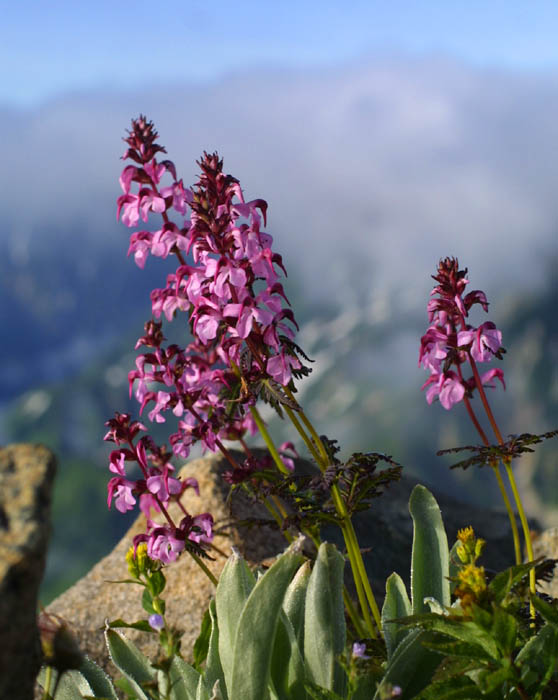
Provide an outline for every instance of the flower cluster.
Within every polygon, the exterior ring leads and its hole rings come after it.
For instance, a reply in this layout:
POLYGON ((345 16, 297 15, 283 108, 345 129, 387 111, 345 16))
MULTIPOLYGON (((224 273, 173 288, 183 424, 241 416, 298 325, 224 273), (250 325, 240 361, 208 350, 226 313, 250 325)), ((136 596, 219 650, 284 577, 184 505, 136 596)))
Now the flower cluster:
POLYGON ((208 512, 192 517, 181 504, 180 497, 188 488, 192 488, 199 494, 197 481, 193 478, 181 480, 173 476, 174 468, 170 461, 171 454, 163 447, 158 447, 148 435, 137 437, 146 428, 137 421, 131 421, 129 414, 116 414, 115 418, 107 421, 108 431, 104 439, 116 443, 118 449, 111 451, 109 468, 115 475, 108 483, 108 507, 114 499, 117 510, 123 513, 134 508, 137 502, 147 521, 147 531, 134 537, 135 549, 141 543, 147 543, 146 553, 152 559, 167 563, 175 560, 186 547, 188 542, 198 545, 210 543, 213 538, 213 518, 208 512), (176 501, 183 514, 181 522, 175 525, 168 512, 170 501, 176 501), (126 462, 138 463, 143 477, 136 480, 130 479, 126 469, 126 462), (151 519, 151 509, 165 516, 166 522, 163 526, 151 519))
POLYGON ((503 350, 501 346, 502 334, 491 321, 487 321, 476 328, 467 323, 470 308, 478 304, 487 312, 488 304, 485 293, 479 290, 472 291, 463 296, 467 283, 467 269, 460 271, 457 259, 447 258, 440 261, 437 272, 433 279, 438 283, 431 293, 432 298, 427 305, 430 326, 421 339, 419 365, 430 371, 431 375, 421 389, 428 387, 425 398, 430 405, 437 396, 444 408, 448 410, 466 397, 471 397, 474 389, 484 385, 493 387, 495 378, 505 387, 502 369, 494 368, 481 375, 477 372, 476 363, 490 362, 494 357, 501 359, 503 350), (474 375, 466 380, 463 376, 463 365, 469 363, 474 375))
POLYGON ((215 451, 223 439, 237 438, 247 431, 255 432, 255 426, 245 407, 254 403, 265 382, 287 386, 298 371, 304 373, 294 342, 294 329, 297 325, 280 281, 277 268, 285 272, 281 256, 272 251, 272 237, 260 229, 266 217, 267 203, 261 199, 245 202, 238 180, 223 173, 222 162, 216 154, 205 154, 198 163, 202 172, 197 184, 189 190, 177 179, 174 164, 168 160, 157 161, 156 155, 166 150, 155 142, 157 134, 151 123, 142 117, 133 121, 126 143, 129 147, 124 155, 136 164, 124 167, 120 180, 124 194, 119 197, 117 213, 130 228, 147 221, 151 212, 162 217, 162 227, 156 231, 139 230, 131 234, 129 252, 142 269, 149 255, 165 258, 174 253, 179 263, 175 272, 168 275, 165 288, 152 290, 151 297, 153 319, 146 324, 146 332, 135 347, 146 346, 153 350, 138 356, 135 370, 128 375, 142 410, 149 404, 149 420, 165 423, 165 412, 170 410, 178 419, 178 430, 169 438, 174 454, 187 458, 193 443, 200 441, 205 449, 215 451), (186 312, 194 341, 183 349, 174 344, 164 349, 160 318, 172 320, 178 312, 186 312), (171 175, 172 183, 162 188, 161 181, 165 174, 171 175), (182 220, 180 227, 171 219, 171 215, 182 220), (135 183, 139 189, 134 193, 130 190, 135 183), (191 256, 191 265, 184 257, 191 256))
MULTIPOLYGON (((151 291, 152 316, 136 344, 136 366, 129 374, 130 391, 153 423, 165 423, 170 415, 176 422, 176 430, 168 437, 173 455, 187 459, 194 443, 200 443, 204 449, 225 451, 224 440, 243 440, 244 434, 257 432, 250 409, 261 394, 271 401, 284 396, 281 389, 290 385, 293 378, 308 373, 298 357, 302 352, 294 342, 296 322, 279 278, 279 270, 286 274, 280 255, 272 251, 272 237, 261 229, 266 220, 267 203, 260 199, 246 202, 237 179, 223 172, 223 164, 216 154, 205 153, 198 163, 202 173, 193 188, 185 187, 172 162, 160 157, 167 151, 156 142, 158 135, 150 121, 140 115, 124 140, 128 147, 123 157, 134 162, 124 167, 119 181, 123 191, 117 202, 117 217, 133 229, 128 252, 143 269, 149 256, 177 259, 177 268, 167 276, 165 287, 151 291), (193 339, 186 347, 165 343, 163 319, 170 321, 185 312, 193 339), (156 231, 145 225, 154 214, 160 220, 156 231)), ((182 482, 174 476, 170 453, 145 435, 137 440, 137 432, 147 430, 140 422, 130 422, 130 416, 117 414, 105 439, 115 441, 120 448, 111 453, 110 469, 115 475, 108 484, 108 502, 124 513, 138 504, 148 519, 147 533, 135 537, 135 544, 147 542, 149 557, 166 562, 174 560, 189 541, 199 544, 211 540, 211 516, 204 514, 193 519, 185 510, 181 524, 156 525, 150 518, 151 509, 162 512, 169 522, 167 507, 170 500, 178 500, 186 487, 198 488, 193 479, 182 482), (125 462, 138 462, 143 478, 131 481, 125 470, 125 462)), ((245 464, 234 463, 228 481, 236 484, 267 466, 249 453, 245 464)), ((290 457, 284 456, 284 464, 290 468, 290 457)))

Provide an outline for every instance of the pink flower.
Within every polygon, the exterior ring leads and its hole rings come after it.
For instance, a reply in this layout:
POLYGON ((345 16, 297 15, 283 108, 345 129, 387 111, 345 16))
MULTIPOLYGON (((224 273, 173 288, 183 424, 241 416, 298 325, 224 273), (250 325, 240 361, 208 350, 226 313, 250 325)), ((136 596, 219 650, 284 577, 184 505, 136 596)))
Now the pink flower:
POLYGON ((459 332, 457 338, 457 345, 461 347, 471 344, 470 352, 474 360, 478 362, 487 362, 491 360, 501 347, 502 338, 502 334, 492 322, 485 322, 477 329, 471 329, 459 332))
POLYGON ((184 549, 185 545, 184 540, 178 539, 166 528, 161 527, 154 530, 151 534, 148 540, 148 555, 153 559, 159 560, 165 564, 175 561, 184 549))
POLYGON ((299 360, 295 357, 282 351, 283 352, 269 358, 266 366, 267 372, 279 385, 286 386, 290 382, 292 374, 292 369, 299 369, 301 366, 299 360))
POLYGON ((450 410, 452 406, 461 401, 465 394, 465 388, 454 371, 447 371, 449 372, 438 374, 432 374, 425 384, 420 389, 430 386, 426 393, 426 400, 430 405, 437 396, 445 410, 450 410))

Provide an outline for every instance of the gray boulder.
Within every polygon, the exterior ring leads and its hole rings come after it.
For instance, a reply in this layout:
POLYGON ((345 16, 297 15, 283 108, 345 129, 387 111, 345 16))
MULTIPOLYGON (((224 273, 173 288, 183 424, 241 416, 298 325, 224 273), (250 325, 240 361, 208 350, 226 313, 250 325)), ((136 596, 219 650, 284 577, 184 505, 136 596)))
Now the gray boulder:
POLYGON ((34 682, 40 666, 41 658, 40 643, 37 625, 37 596, 44 570, 50 527, 50 509, 52 486, 55 473, 55 458, 49 450, 42 446, 15 444, 0 449, 0 697, 12 700, 27 700, 33 697, 34 682))

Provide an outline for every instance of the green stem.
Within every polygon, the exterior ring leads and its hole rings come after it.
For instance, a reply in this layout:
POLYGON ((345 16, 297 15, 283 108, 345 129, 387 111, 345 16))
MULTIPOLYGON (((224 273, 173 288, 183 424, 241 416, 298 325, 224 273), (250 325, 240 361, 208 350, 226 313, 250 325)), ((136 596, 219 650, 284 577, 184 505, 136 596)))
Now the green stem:
POLYGON ((189 552, 190 555, 214 585, 217 586, 218 581, 213 574, 203 562, 200 557, 193 552, 189 552))
MULTIPOLYGON (((534 561, 534 556, 530 531, 525 513, 513 473, 511 465, 511 461, 509 458, 504 460, 504 464, 517 507, 524 534, 527 555, 529 562, 534 561)), ((533 596, 536 592, 535 585, 536 584, 535 571, 532 567, 529 573, 530 590, 533 596)), ((535 618, 535 612, 532 603, 530 603, 530 609, 531 617, 535 618)))
POLYGON ((499 465, 496 463, 491 465, 497 479, 498 483, 505 505, 512 529, 512 531, 516 564, 521 564, 522 560, 520 541, 516 520, 508 497, 502 477, 500 473, 499 465))
POLYGON ((42 700, 51 700, 50 689, 51 684, 52 680, 52 666, 48 665, 46 668, 46 673, 44 691, 43 695, 42 700))
POLYGON ((289 399, 298 405, 298 412, 302 421, 310 434, 321 456, 321 460, 317 463, 322 463, 321 468, 323 472, 329 462, 329 457, 321 439, 317 433, 309 419, 306 416, 303 410, 300 406, 291 390, 285 386, 284 388, 285 392, 289 399))
MULTIPOLYGON (((511 506, 500 472, 497 462, 493 462, 491 466, 493 470, 506 508, 512 531, 516 564, 520 564, 522 560, 521 553, 521 549, 518 530, 515 515, 511 506)), ((468 413, 483 442, 487 447, 490 443, 477 418, 471 405, 469 398, 465 394, 464 401, 468 413)), ((463 379, 460 366, 458 364, 458 373, 461 379, 463 379)))
POLYGON ((291 476, 289 471, 283 462, 259 413, 255 406, 251 406, 250 411, 253 418, 276 465, 280 472, 287 476, 291 476))
MULTIPOLYGON (((524 535, 528 558, 531 563, 534 560, 532 542, 527 520, 523 506, 515 480, 511 466, 511 458, 507 457, 502 460, 504 464, 517 508, 524 535)), ((489 404, 474 359, 470 357, 470 361, 477 388, 487 415, 499 444, 503 445, 504 441, 489 404)), ((529 575, 531 595, 535 595, 535 572, 532 568, 529 575)), ((531 602, 530 604, 530 615, 533 620, 535 617, 535 611, 531 602)), ((518 553, 521 561, 521 552, 518 553)))
POLYGON ((343 588, 343 598, 346 609, 355 629, 356 633, 359 638, 366 638, 366 631, 362 625, 362 622, 358 615, 357 611, 347 590, 346 585, 343 588))
POLYGON ((290 407, 286 406, 284 408, 287 414, 293 425, 305 443, 308 449, 312 456, 315 460, 317 464, 320 464, 321 459, 312 442, 304 430, 294 411, 290 407))

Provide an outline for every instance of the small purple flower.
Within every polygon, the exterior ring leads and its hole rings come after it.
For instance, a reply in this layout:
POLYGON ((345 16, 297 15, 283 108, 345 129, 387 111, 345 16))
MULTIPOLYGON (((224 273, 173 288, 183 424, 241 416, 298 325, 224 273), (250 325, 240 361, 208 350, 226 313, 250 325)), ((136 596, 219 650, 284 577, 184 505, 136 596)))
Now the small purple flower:
POLYGON ((363 659, 364 660, 372 658, 366 654, 366 644, 363 642, 355 642, 352 648, 352 652, 353 658, 363 659))
POLYGON ((156 631, 160 631, 165 625, 163 617, 159 614, 153 614, 148 617, 149 626, 156 631))

